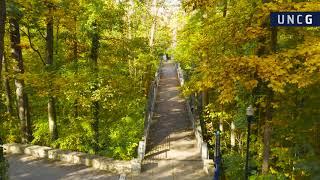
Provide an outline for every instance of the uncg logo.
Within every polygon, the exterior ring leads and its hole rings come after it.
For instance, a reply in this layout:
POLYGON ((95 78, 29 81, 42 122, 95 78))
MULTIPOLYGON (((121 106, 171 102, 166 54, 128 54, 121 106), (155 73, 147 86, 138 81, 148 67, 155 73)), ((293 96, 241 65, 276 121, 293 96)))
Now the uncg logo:
POLYGON ((320 26, 320 12, 272 12, 270 15, 270 22, 271 26, 320 26))

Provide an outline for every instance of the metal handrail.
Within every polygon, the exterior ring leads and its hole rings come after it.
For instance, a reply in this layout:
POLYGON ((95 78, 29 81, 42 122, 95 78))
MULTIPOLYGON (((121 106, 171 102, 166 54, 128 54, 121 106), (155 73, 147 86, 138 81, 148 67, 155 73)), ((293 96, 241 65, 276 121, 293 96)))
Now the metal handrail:
POLYGON ((151 84, 148 96, 148 100, 146 106, 145 126, 144 127, 144 136, 143 136, 141 141, 139 141, 138 152, 138 160, 140 160, 141 162, 145 155, 147 140, 150 126, 153 115, 157 93, 158 88, 160 79, 161 69, 162 65, 162 61, 160 61, 158 69, 155 74, 154 79, 151 84))

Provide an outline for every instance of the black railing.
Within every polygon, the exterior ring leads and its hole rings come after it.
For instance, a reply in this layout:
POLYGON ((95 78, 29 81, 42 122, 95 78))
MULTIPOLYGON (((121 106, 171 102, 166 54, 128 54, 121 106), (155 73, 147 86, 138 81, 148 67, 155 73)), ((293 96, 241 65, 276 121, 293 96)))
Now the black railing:
POLYGON ((151 83, 149 90, 148 97, 146 105, 145 119, 144 126, 144 136, 143 136, 141 141, 139 141, 138 152, 138 159, 141 161, 144 157, 146 149, 146 145, 150 127, 155 105, 156 98, 157 96, 157 92, 159 84, 161 71, 162 63, 162 61, 160 61, 158 69, 156 73, 155 74, 154 80, 151 83))

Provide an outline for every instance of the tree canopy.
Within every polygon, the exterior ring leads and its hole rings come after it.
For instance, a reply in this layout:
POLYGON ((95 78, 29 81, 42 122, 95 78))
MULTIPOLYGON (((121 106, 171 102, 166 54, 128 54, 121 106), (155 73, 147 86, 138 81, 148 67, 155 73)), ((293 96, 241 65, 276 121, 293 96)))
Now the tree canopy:
MULTIPOLYGON (((6 30, 4 36, 4 55, 2 80, 6 82, 1 92, 1 134, 5 142, 24 142, 104 155, 121 159, 130 159, 135 155, 137 144, 143 134, 144 122, 144 114, 148 88, 145 84, 150 84, 159 63, 159 57, 169 45, 170 38, 166 29, 168 25, 157 16, 153 17, 149 16, 152 7, 148 2, 130 1, 97 0, 93 1, 79 0, 74 1, 62 0, 36 1, 38 0, 18 1, 7 0, 7 13, 6 30), (157 28, 154 34, 154 46, 149 46, 150 30, 154 19, 158 19, 157 28)), ((155 8, 161 8, 162 4, 157 4, 155 8)))

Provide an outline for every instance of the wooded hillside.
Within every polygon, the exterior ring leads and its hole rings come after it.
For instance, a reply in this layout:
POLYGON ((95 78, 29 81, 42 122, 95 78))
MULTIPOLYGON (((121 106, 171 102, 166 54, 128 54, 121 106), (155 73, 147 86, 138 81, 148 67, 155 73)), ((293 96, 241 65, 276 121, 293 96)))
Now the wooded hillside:
POLYGON ((252 177, 279 179, 289 179, 320 178, 320 132, 320 113, 319 109, 320 97, 320 43, 320 29, 316 27, 270 27, 270 12, 317 12, 320 8, 319 1, 269 0, 258 1, 252 0, 242 0, 236 1, 228 0, 208 1, 186 0, 184 4, 184 11, 179 14, 179 22, 184 25, 179 28, 176 49, 174 50, 175 58, 184 68, 188 80, 183 92, 192 99, 197 105, 196 109, 200 115, 205 133, 206 140, 211 144, 213 154, 215 139, 214 131, 221 130, 222 165, 227 179, 237 179, 245 174, 243 169, 245 161, 247 124, 246 109, 250 104, 255 107, 255 119, 252 123, 253 132, 251 136, 249 169, 252 177))

